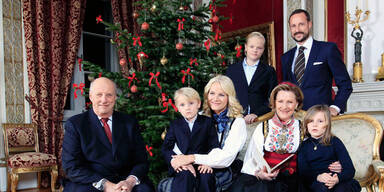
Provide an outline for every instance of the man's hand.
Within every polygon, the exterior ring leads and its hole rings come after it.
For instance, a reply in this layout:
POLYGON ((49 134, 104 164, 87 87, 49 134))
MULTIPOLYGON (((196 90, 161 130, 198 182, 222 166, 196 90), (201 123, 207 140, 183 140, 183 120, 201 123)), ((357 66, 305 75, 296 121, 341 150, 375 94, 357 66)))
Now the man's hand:
POLYGON ((333 116, 337 116, 339 113, 335 108, 331 107, 329 107, 329 109, 332 117, 333 116))
POLYGON ((268 173, 265 166, 260 170, 255 172, 255 176, 260 179, 262 180, 266 180, 270 181, 276 178, 279 172, 279 170, 276 170, 271 173, 268 173))
POLYGON ((249 114, 245 116, 244 119, 248 125, 249 124, 250 124, 257 120, 257 115, 253 114, 249 114))
POLYGON ((133 177, 131 176, 129 177, 125 180, 121 181, 114 186, 114 190, 116 191, 123 192, 131 192, 136 183, 136 179, 133 177))
POLYGON ((109 181, 106 181, 104 185, 104 192, 116 192, 119 190, 115 190, 115 188, 116 184, 109 181))
POLYGON ((213 169, 209 166, 205 165, 199 165, 198 167, 199 173, 204 173, 202 174, 207 173, 213 173, 213 169))
POLYGON ((331 163, 328 168, 331 172, 340 173, 342 171, 342 167, 339 161, 338 161, 331 163))
POLYGON ((182 170, 181 167, 181 165, 179 161, 178 161, 174 158, 172 158, 170 164, 171 162, 171 165, 176 172, 178 172, 182 170))

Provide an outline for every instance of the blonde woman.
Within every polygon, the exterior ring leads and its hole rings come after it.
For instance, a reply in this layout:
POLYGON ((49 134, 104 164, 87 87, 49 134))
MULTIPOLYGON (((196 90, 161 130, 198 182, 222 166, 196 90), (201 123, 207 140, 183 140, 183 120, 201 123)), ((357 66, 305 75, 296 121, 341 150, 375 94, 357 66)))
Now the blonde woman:
POLYGON ((247 133, 246 132, 246 124, 242 114, 243 109, 236 98, 236 93, 231 79, 223 75, 218 75, 210 80, 205 87, 204 94, 204 100, 203 111, 204 115, 211 117, 214 119, 216 126, 219 144, 219 147, 213 149, 207 154, 178 155, 174 157, 173 161, 181 166, 190 164, 191 163, 203 165, 207 165, 213 168, 216 168, 215 173, 219 179, 217 187, 222 187, 225 189, 230 183, 232 179, 231 171, 229 171, 230 167, 233 163, 238 153, 243 147, 246 140, 247 133))

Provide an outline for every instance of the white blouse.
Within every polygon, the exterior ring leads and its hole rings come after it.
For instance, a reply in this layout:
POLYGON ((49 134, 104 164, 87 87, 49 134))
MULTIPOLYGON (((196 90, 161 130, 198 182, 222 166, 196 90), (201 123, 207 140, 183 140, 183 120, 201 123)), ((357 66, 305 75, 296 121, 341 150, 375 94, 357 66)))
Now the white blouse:
POLYGON ((247 137, 246 124, 244 118, 236 118, 234 121, 222 148, 215 148, 211 150, 208 154, 195 154, 195 164, 200 164, 207 165, 213 168, 222 168, 229 167, 235 159, 239 152, 243 147, 247 137))
MULTIPOLYGON (((268 134, 266 138, 265 139, 265 144, 264 142, 263 123, 260 123, 256 128, 249 143, 244 159, 244 163, 241 172, 244 173, 251 175, 255 175, 255 172, 260 170, 262 167, 259 165, 262 163, 258 163, 255 161, 257 152, 254 150, 257 150, 262 156, 264 155, 263 146, 265 146, 265 150, 267 151, 271 151, 272 152, 273 150, 270 144, 272 140, 271 137, 273 130, 272 126, 273 127, 278 127, 273 123, 272 119, 268 120, 268 134)), ((300 123, 299 121, 295 119, 295 121, 292 126, 294 127, 293 130, 293 142, 292 146, 290 150, 287 151, 290 153, 295 153, 297 150, 299 146, 300 142, 300 123)))

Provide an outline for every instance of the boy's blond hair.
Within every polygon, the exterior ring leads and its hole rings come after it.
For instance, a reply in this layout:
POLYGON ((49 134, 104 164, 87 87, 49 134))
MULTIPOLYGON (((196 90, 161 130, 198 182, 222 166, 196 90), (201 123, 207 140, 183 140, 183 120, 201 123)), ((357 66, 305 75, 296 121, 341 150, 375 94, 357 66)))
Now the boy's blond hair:
POLYGON ((303 121, 304 129, 304 134, 309 137, 311 136, 309 133, 308 128, 308 124, 313 121, 313 117, 319 112, 323 112, 325 116, 325 120, 327 124, 325 128, 327 128, 326 129, 319 143, 320 143, 327 146, 331 144, 330 142, 333 135, 331 132, 331 115, 329 109, 330 108, 326 105, 315 105, 310 108, 307 111, 303 121))
POLYGON ((175 91, 174 96, 174 100, 176 105, 178 105, 179 100, 178 98, 182 95, 186 97, 190 100, 194 100, 194 99, 201 103, 201 100, 198 92, 194 89, 190 87, 183 87, 175 91))

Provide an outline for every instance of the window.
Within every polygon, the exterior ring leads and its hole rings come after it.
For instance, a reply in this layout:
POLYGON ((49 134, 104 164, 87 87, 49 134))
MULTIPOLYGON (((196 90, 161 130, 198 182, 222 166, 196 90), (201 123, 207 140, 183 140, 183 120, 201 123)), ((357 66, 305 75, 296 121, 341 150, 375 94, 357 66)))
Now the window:
MULTIPOLYGON (((113 20, 111 4, 110 0, 93 0, 91 1, 87 1, 85 15, 79 49, 78 53, 78 57, 91 62, 100 66, 107 70, 116 72, 119 71, 119 66, 117 60, 117 52, 115 47, 110 42, 111 37, 112 39, 113 34, 105 29, 104 25, 96 22, 96 17, 100 15, 104 21, 112 23, 113 20)), ((64 115, 64 121, 70 117, 84 111, 86 102, 85 97, 81 96, 80 90, 77 90, 77 99, 74 98, 74 90, 72 86, 74 83, 78 85, 81 83, 85 83, 85 87, 89 87, 90 83, 87 75, 91 72, 84 71, 80 71, 77 63, 76 62, 71 88, 69 91, 66 103, 64 115)))

